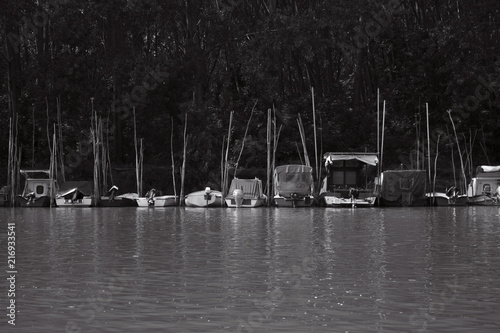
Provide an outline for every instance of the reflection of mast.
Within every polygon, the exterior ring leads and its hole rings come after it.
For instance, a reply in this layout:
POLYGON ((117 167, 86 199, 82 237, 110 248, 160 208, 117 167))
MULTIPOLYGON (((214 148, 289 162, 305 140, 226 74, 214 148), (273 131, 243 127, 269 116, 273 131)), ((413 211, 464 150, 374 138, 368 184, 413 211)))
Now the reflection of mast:
POLYGON ((374 259, 373 265, 377 270, 374 280, 374 286, 377 297, 374 306, 381 319, 385 317, 385 315, 380 308, 380 303, 385 301, 385 290, 383 285, 386 280, 386 257, 385 248, 386 244, 385 237, 386 233, 385 229, 384 218, 380 219, 380 224, 376 230, 375 236, 370 238, 374 240, 373 248, 372 251, 379 255, 371 255, 374 259))
MULTIPOLYGON (((142 259, 144 248, 144 222, 143 224, 144 219, 142 218, 142 214, 146 213, 149 215, 150 210, 136 210, 136 244, 136 248, 134 256, 136 259, 138 266, 142 263, 142 259)), ((141 267, 136 267, 139 269, 141 267)))

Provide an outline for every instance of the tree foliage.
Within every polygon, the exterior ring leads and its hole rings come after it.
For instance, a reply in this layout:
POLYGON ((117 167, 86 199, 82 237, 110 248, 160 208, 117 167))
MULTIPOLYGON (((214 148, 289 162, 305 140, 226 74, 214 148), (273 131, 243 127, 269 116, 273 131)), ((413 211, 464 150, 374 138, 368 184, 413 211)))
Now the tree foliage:
MULTIPOLYGON (((193 188, 218 183, 223 142, 231 111, 235 111, 230 159, 235 160, 239 154, 245 128, 253 103, 257 103, 240 165, 245 168, 265 168, 267 108, 275 108, 278 126, 282 126, 277 158, 277 164, 301 162, 297 147, 300 140, 296 119, 299 112, 305 123, 308 148, 313 153, 311 90, 314 86, 317 115, 322 151, 377 151, 377 89, 386 104, 385 167, 416 167, 410 151, 425 145, 425 106, 427 102, 434 145, 441 136, 440 154, 450 156, 455 143, 447 111, 452 110, 460 141, 466 147, 471 166, 500 162, 498 131, 500 124, 499 106, 500 98, 500 5, 497 1, 365 0, 130 0, 95 1, 57 0, 20 1, 6 0, 0 19, 0 118, 0 155, 7 156, 9 118, 16 114, 19 119, 19 138, 22 145, 22 165, 49 164, 48 138, 56 122, 56 100, 60 98, 66 159, 73 177, 91 177, 91 155, 86 153, 92 111, 107 120, 107 137, 114 166, 132 165, 134 160, 132 109, 136 110, 139 136, 145 138, 145 164, 170 167, 170 133, 173 122, 175 160, 181 160, 184 114, 188 114, 188 186, 193 188), (30 159, 34 149, 36 158, 30 159)), ((446 177, 451 173, 450 157, 438 161, 446 177)))

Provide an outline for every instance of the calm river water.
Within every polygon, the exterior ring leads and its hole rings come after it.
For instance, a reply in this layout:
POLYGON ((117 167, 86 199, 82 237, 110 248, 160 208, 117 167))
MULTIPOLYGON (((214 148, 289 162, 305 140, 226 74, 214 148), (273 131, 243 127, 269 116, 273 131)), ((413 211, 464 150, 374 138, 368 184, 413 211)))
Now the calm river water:
POLYGON ((4 260, 3 267, 7 267, 7 222, 16 222, 16 327, 8 325, 8 273, 3 269, 1 332, 341 332, 500 332, 500 207, 457 207, 372 209, 292 208, 216 209, 166 207, 162 208, 94 208, 0 209, 0 220, 3 224, 0 242, 4 260))

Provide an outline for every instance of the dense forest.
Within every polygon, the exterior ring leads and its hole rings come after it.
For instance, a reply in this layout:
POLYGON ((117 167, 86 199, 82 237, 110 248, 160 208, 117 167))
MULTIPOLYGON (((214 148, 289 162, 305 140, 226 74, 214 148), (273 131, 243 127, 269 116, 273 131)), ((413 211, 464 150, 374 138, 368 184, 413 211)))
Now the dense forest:
POLYGON ((63 152, 66 180, 91 180, 93 161, 91 137, 91 117, 96 113, 103 121, 115 179, 121 177, 124 183, 136 173, 126 171, 135 167, 134 114, 137 122, 137 135, 144 143, 145 187, 154 186, 171 193, 172 185, 171 169, 173 153, 178 177, 183 158, 184 124, 187 128, 186 189, 191 190, 220 186, 223 145, 228 136, 230 114, 234 111, 228 157, 231 165, 237 162, 244 141, 239 167, 243 170, 266 170, 266 134, 268 109, 274 110, 277 128, 281 128, 276 154, 276 164, 301 163, 304 157, 297 121, 299 114, 304 124, 307 150, 314 157, 313 96, 317 129, 318 154, 333 151, 377 152, 378 121, 385 106, 385 120, 383 168, 427 168, 427 146, 431 147, 432 169, 444 185, 458 179, 462 163, 467 178, 474 174, 475 166, 500 163, 500 73, 500 2, 496 0, 115 0, 104 1, 86 0, 4 0, 0 17, 0 185, 7 184, 9 133, 16 133, 20 168, 49 167, 51 137, 57 132, 63 152), (250 125, 245 140, 243 135, 251 115, 250 125), (430 137, 427 141, 427 109, 430 137))

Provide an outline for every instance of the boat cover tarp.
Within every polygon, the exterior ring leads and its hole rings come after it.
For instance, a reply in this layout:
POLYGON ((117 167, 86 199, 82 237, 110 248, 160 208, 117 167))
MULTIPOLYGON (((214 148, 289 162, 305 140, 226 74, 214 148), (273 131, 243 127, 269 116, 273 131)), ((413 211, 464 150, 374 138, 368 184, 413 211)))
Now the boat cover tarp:
POLYGON ((313 184, 312 167, 303 165, 284 165, 276 167, 274 174, 274 179, 275 193, 284 196, 288 196, 294 193, 305 195, 312 194, 313 190, 313 184))
POLYGON ((375 153, 365 153, 367 154, 361 153, 324 153, 325 163, 325 167, 327 167, 335 161, 353 160, 357 160, 366 164, 374 166, 378 164, 378 155, 375 153))
POLYGON ((230 188, 227 197, 232 197, 234 189, 239 189, 243 191, 244 197, 258 198, 262 196, 262 185, 261 180, 257 179, 240 179, 236 178, 232 180, 230 188))
POLYGON ((487 177, 500 178, 500 166, 491 166, 481 165, 483 166, 478 166, 476 170, 476 177, 487 177))
POLYGON ((139 195, 136 193, 126 193, 119 195, 114 198, 124 198, 126 199, 135 200, 139 198, 139 195))
POLYGON ((382 174, 382 183, 380 195, 382 199, 393 202, 398 202, 402 200, 407 202, 409 198, 414 199, 421 198, 425 198, 426 188, 426 170, 394 170, 392 171, 384 171, 382 174))
POLYGON ((89 181, 67 181, 62 184, 59 188, 59 190, 56 196, 60 197, 64 197, 69 195, 73 195, 76 191, 80 192, 84 196, 89 196, 93 194, 93 182, 89 181))

